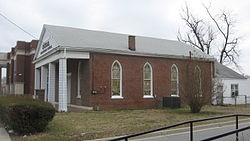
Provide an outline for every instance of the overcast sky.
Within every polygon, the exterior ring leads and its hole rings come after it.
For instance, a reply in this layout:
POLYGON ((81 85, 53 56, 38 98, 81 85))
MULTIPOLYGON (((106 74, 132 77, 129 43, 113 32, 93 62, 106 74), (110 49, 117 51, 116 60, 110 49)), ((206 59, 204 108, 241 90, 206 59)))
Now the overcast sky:
MULTIPOLYGON (((39 38, 43 24, 61 25, 65 26, 76 27, 85 29, 96 30, 137 35, 176 40, 178 29, 183 28, 184 24, 180 17, 180 11, 185 6, 185 2, 189 5, 192 12, 199 17, 205 17, 207 16, 203 7, 202 4, 212 3, 212 13, 216 14, 222 10, 230 10, 234 15, 237 22, 235 26, 236 30, 235 32, 242 37, 240 44, 240 60, 239 60, 242 70, 246 74, 250 74, 250 55, 248 54, 250 51, 250 0, 0 0, 0 13, 6 16, 12 21, 36 37, 39 38)), ((9 52, 11 48, 15 46, 17 40, 27 41, 31 41, 33 38, 0 16, 0 52, 9 52)))

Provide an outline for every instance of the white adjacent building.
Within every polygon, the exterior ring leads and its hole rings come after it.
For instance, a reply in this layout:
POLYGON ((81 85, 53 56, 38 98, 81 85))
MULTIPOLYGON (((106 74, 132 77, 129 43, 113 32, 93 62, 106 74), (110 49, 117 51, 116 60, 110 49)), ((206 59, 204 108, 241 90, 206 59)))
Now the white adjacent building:
POLYGON ((246 104, 250 103, 250 79, 242 75, 223 65, 216 62, 215 65, 215 86, 216 86, 215 90, 215 94, 213 102, 213 104, 246 104))

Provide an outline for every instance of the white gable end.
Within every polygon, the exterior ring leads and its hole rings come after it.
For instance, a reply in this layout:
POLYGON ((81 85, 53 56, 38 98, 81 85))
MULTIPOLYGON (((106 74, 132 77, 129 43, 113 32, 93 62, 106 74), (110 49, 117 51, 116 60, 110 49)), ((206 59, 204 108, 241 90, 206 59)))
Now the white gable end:
POLYGON ((37 49, 39 50, 37 50, 36 59, 37 59, 41 57, 53 49, 59 46, 59 45, 56 40, 48 29, 45 28, 44 27, 43 32, 40 38, 37 49))

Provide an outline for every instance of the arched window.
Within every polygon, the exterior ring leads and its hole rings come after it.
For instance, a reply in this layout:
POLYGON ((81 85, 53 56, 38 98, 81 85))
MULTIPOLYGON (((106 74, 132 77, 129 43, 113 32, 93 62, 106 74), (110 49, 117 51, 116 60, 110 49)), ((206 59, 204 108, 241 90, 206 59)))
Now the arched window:
POLYGON ((113 65, 112 63, 111 72, 111 84, 112 98, 122 98, 122 69, 121 65, 118 61, 114 61, 113 65))
POLYGON ((174 64, 173 66, 172 64, 171 71, 171 95, 173 95, 178 96, 179 94, 179 75, 177 66, 174 64))
POLYGON ((152 92, 153 88, 152 90, 153 85, 152 80, 153 82, 152 69, 152 68, 150 64, 149 63, 145 63, 143 70, 143 90, 144 98, 152 98, 153 96, 153 90, 152 92))
POLYGON ((202 85, 201 74, 201 70, 199 66, 198 65, 195 67, 194 74, 194 80, 195 86, 198 88, 196 88, 199 95, 202 96, 202 85))

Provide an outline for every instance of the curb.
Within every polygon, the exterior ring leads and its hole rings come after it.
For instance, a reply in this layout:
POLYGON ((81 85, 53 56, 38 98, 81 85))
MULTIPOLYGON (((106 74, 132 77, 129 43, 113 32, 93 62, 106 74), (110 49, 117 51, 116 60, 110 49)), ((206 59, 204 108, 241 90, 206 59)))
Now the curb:
POLYGON ((6 128, 0 127, 0 140, 3 141, 11 141, 10 137, 6 130, 4 129, 6 128))

